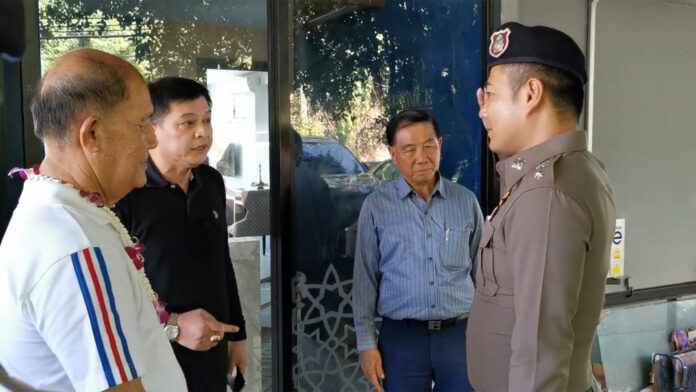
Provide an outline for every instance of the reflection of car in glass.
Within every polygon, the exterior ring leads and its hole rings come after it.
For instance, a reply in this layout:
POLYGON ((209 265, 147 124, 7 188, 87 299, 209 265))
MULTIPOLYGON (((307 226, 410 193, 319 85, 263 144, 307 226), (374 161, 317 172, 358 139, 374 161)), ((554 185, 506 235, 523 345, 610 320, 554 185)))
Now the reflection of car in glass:
MULTIPOLYGON (((356 156, 342 144, 333 138, 305 136, 302 140, 302 164, 322 177, 329 187, 334 211, 333 221, 334 227, 342 232, 357 221, 364 198, 380 184, 373 175, 367 172, 367 167, 355 157, 356 156)), ((352 245, 349 240, 345 247, 351 254, 354 249, 349 249, 352 245)))
POLYGON ((400 173, 398 169, 391 159, 388 159, 378 164, 369 171, 380 183, 388 182, 400 176, 400 173))
POLYGON ((328 137, 302 136, 303 150, 303 160, 308 164, 308 168, 322 175, 344 174, 357 174, 367 172, 366 166, 357 159, 346 147, 336 140, 328 137))
POLYGON ((378 183, 372 175, 367 172, 367 166, 361 162, 342 144, 334 139, 326 137, 303 137, 302 142, 303 143, 302 160, 308 169, 318 173, 327 183, 331 189, 343 188, 347 188, 364 193, 370 193, 378 183))

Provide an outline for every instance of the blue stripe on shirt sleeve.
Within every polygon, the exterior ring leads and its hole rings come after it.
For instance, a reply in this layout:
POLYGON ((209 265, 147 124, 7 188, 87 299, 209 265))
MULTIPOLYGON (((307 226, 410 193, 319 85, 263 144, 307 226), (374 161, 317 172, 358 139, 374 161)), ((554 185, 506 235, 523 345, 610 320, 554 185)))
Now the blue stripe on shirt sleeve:
POLYGON ((124 354, 130 370, 132 379, 138 378, 138 375, 130 354, 125 336, 122 329, 119 315, 116 306, 111 284, 103 255, 99 248, 94 248, 102 275, 107 293, 112 313, 113 313, 114 321, 118 336, 121 341, 124 354))
POLYGON ((87 310, 89 317, 91 326, 97 349, 107 381, 109 387, 114 387, 116 384, 101 336, 96 313, 91 297, 82 269, 78 252, 71 254, 71 259, 87 310))

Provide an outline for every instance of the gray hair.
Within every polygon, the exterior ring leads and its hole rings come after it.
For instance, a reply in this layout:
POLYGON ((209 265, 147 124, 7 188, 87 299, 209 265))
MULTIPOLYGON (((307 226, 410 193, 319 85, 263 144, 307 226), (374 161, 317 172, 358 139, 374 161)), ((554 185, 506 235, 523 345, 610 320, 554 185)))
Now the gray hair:
POLYGON ((83 110, 89 106, 100 113, 104 113, 128 99, 128 89, 122 73, 101 63, 99 69, 85 69, 83 74, 64 75, 54 76, 47 82, 50 72, 42 79, 38 86, 38 91, 32 102, 31 107, 35 133, 38 138, 42 140, 49 138, 54 140, 63 146, 67 143, 72 125, 83 110))

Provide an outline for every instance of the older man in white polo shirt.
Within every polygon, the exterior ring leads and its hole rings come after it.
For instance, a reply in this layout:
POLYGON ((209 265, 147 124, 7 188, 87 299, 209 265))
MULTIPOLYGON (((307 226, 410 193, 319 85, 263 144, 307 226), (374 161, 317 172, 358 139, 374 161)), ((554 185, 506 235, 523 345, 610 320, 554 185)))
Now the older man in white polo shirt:
POLYGON ((147 87, 139 73, 129 64, 117 57, 90 48, 67 53, 59 59, 42 80, 32 106, 36 134, 44 143, 46 156, 41 165, 19 172, 27 181, 0 248, 0 364, 9 378, 30 388, 44 390, 182 391, 186 389, 185 380, 162 328, 166 314, 142 272, 141 246, 133 241, 123 226, 108 208, 131 190, 144 184, 147 151, 157 144, 148 121, 152 110, 147 87))

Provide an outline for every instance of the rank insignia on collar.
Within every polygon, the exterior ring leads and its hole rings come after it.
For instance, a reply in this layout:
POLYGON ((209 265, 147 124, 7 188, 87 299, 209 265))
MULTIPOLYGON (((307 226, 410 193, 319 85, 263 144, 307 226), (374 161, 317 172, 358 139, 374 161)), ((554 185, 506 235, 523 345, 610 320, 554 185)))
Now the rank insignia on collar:
POLYGON ((551 160, 547 159, 539 164, 538 166, 537 164, 535 175, 534 174, 535 179, 539 180, 543 178, 545 169, 548 165, 550 161, 551 160))
POLYGON ((516 158, 512 164, 511 165, 512 168, 516 170, 522 170, 526 164, 526 160, 522 158, 516 158))
POLYGON ((497 58, 501 56, 505 52, 509 45, 510 29, 506 28, 503 30, 497 31, 491 35, 491 42, 489 48, 489 53, 492 57, 497 58))

